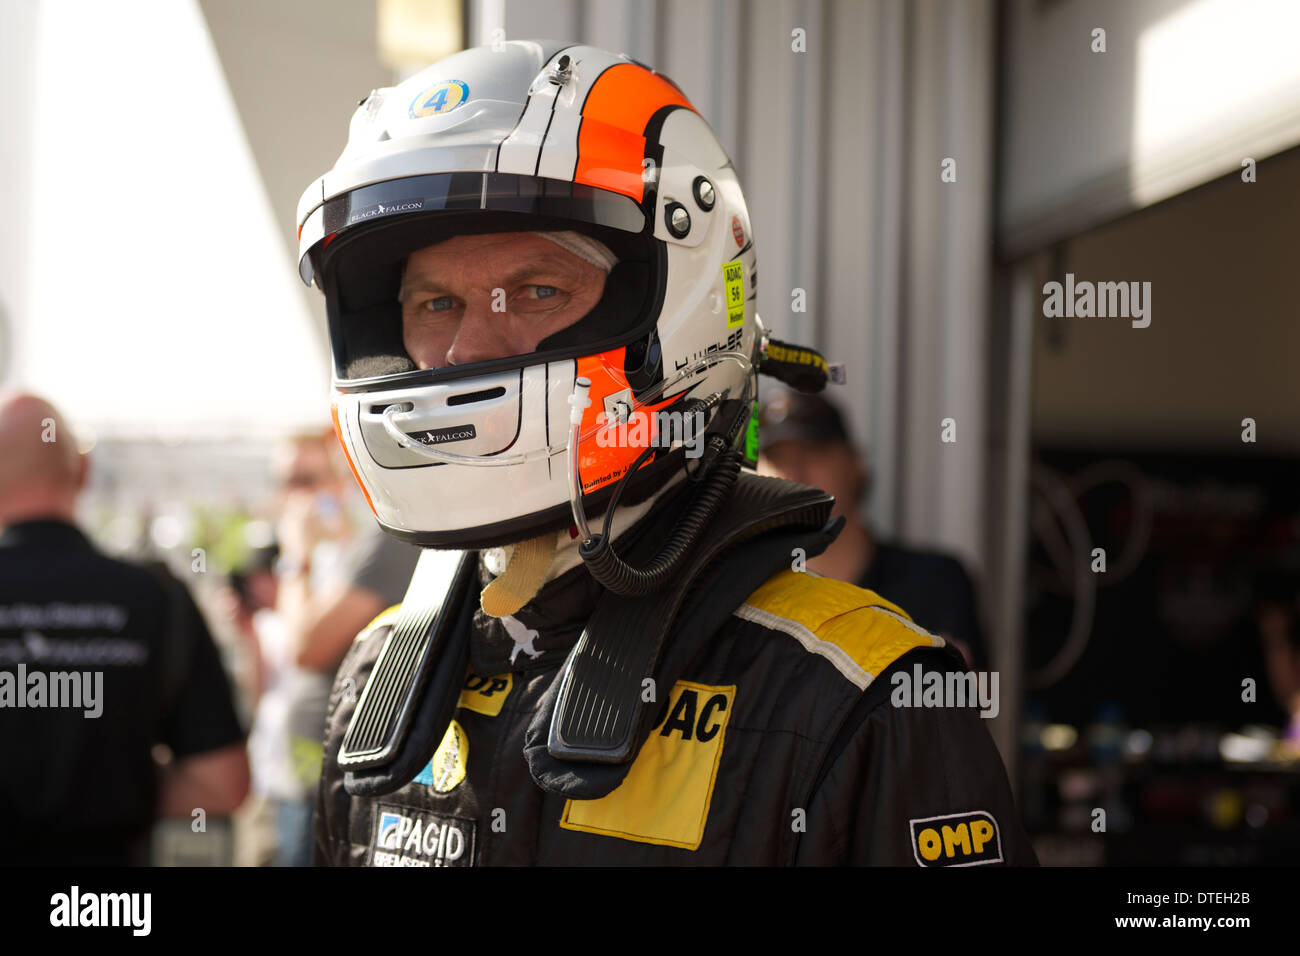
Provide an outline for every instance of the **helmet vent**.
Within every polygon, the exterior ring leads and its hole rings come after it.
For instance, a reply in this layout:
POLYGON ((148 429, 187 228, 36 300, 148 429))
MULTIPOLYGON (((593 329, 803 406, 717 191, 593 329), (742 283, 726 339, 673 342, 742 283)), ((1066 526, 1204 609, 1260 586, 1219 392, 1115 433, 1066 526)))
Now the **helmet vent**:
POLYGON ((447 400, 447 406, 455 406, 469 404, 501 397, 506 393, 506 389, 500 385, 496 387, 450 396, 447 400))

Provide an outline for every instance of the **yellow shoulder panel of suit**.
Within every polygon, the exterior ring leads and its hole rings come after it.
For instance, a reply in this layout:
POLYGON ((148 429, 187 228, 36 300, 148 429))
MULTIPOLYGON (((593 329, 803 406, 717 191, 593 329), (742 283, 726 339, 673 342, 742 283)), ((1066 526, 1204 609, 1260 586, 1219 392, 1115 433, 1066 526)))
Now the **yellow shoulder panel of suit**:
POLYGON ((918 627, 902 609, 873 592, 846 583, 804 572, 785 570, 771 577, 735 612, 736 616, 788 634, 810 652, 825 657, 845 678, 864 690, 877 675, 905 653, 917 647, 943 647, 943 639, 918 627))
POLYGON ((358 633, 357 638, 359 640, 367 636, 370 632, 379 627, 393 622, 400 612, 402 604, 400 603, 388 608, 381 612, 372 620, 358 633))

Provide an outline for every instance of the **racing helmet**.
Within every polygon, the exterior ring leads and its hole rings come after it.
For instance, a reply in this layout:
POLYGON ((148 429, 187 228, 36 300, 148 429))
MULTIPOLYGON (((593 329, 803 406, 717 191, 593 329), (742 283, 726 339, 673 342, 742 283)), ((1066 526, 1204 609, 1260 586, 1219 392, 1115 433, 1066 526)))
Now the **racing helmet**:
MULTIPOLYGON (((691 474, 690 414, 709 437, 711 451, 734 456, 755 408, 755 374, 764 333, 755 310, 756 263, 749 214, 731 162, 709 126, 674 82, 641 63, 589 46, 528 39, 469 49, 446 58, 393 87, 374 90, 352 116, 347 145, 332 169, 308 187, 297 208, 300 276, 325 292, 333 365, 332 413, 338 437, 369 505, 385 531, 431 548, 491 548, 569 526, 576 516, 650 498, 684 467, 691 474), (456 237, 506 232, 542 233, 567 246, 607 251, 604 289, 591 311, 523 353, 422 369, 405 346, 399 289, 409 256, 456 237)), ((717 461, 714 455, 695 462, 694 478, 717 461)))

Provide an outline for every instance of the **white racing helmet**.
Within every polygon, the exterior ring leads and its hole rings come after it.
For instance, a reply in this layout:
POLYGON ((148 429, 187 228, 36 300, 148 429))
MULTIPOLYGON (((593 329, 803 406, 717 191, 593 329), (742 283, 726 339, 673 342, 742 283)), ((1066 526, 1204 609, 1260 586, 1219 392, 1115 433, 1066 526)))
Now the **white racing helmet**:
POLYGON ((488 548, 562 528, 606 508, 616 485, 623 504, 646 500, 690 462, 689 434, 656 432, 670 411, 685 411, 706 422, 714 447, 734 456, 753 413, 761 328, 755 310, 756 265, 749 216, 732 164, 710 128, 671 80, 628 58, 586 46, 543 41, 515 41, 458 52, 394 87, 373 91, 352 117, 347 146, 333 168, 308 188, 298 206, 300 274, 325 292, 333 360, 333 415, 340 441, 377 520, 392 534, 430 548, 488 548), (616 258, 599 301, 582 319, 541 341, 533 352, 420 370, 404 346, 398 286, 409 255, 453 237, 494 232, 542 232, 594 238, 616 258))

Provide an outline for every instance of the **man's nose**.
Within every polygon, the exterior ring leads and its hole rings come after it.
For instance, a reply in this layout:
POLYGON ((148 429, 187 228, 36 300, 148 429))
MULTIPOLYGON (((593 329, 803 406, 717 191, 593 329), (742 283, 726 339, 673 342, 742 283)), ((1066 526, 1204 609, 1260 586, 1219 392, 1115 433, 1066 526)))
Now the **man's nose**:
POLYGON ((506 314, 491 308, 493 296, 477 297, 467 304, 455 336, 446 353, 446 365, 463 365, 516 355, 518 351, 509 334, 510 326, 506 314))

